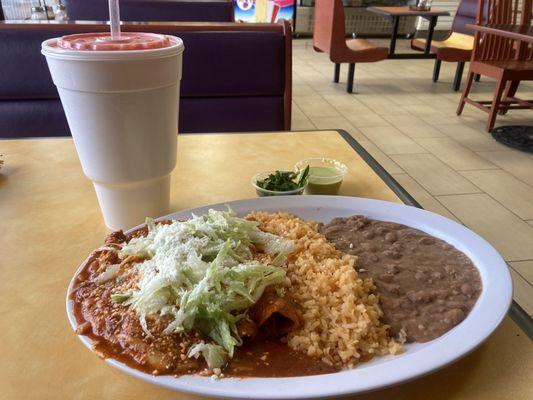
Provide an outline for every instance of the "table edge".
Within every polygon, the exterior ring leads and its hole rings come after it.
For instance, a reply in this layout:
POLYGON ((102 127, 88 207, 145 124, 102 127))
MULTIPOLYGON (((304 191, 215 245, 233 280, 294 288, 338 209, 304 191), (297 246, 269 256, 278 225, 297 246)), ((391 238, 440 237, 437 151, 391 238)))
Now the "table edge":
POLYGON ((334 129, 370 167, 394 193, 404 204, 418 208, 423 209, 420 203, 417 202, 384 168, 361 144, 346 131, 341 129, 334 129))
MULTIPOLYGON (((352 148, 356 152, 397 196, 404 204, 422 209, 424 208, 395 180, 373 156, 346 131, 341 129, 335 129, 339 134, 352 148)), ((533 320, 519 304, 513 299, 508 312, 508 315, 529 338, 533 341, 533 320)))

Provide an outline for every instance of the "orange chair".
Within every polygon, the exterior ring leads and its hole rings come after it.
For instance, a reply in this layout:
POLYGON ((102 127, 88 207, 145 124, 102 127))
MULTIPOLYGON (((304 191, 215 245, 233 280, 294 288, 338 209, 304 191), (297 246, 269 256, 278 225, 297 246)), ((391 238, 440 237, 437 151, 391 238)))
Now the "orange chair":
POLYGON ((346 40, 345 25, 344 8, 341 0, 316 0, 315 7, 313 37, 313 45, 315 50, 329 54, 331 61, 335 63, 334 82, 339 82, 340 66, 341 63, 349 63, 349 69, 347 83, 347 92, 352 94, 354 77, 355 63, 374 62, 386 59, 388 55, 388 49, 385 47, 377 47, 367 40, 361 39, 356 39, 346 40))

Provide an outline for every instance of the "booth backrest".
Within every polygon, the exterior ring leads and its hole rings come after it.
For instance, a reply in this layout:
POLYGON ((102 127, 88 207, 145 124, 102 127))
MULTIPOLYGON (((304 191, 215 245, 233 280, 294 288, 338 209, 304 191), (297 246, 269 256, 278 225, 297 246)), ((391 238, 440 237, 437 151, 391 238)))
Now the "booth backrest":
MULTIPOLYGON (((291 36, 289 24, 285 21, 277 24, 197 23, 140 24, 122 26, 124 31, 145 31, 175 35, 181 37, 185 45, 181 86, 180 117, 180 132, 220 132, 266 130, 290 130, 291 98, 291 36)), ((75 33, 108 30, 108 26, 101 24, 24 24, 0 23, 0 63, 3 67, 0 76, 0 136, 44 136, 69 134, 56 89, 51 79, 44 56, 40 55, 40 45, 45 39, 75 33), (63 126, 38 126, 35 121, 46 121, 46 117, 50 120, 61 119, 63 126), (58 110, 50 110, 56 103, 58 110)))
MULTIPOLYGON (((120 0, 120 15, 122 21, 177 21, 216 22, 234 22, 234 7, 233 0, 120 0)), ((77 20, 105 21, 109 20, 108 8, 108 0, 62 0, 70 19, 77 20)))
POLYGON ((473 35, 473 33, 470 29, 465 26, 468 24, 475 24, 477 12, 478 0, 461 0, 454 18, 451 31, 469 35, 473 35))

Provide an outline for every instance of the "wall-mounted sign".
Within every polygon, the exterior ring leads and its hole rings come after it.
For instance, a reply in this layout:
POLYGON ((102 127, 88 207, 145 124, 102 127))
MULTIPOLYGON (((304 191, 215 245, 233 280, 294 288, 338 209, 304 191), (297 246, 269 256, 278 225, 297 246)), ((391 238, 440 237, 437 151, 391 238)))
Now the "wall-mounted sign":
POLYGON ((293 21, 296 7, 295 0, 235 0, 235 20, 240 20, 246 22, 275 22, 282 19, 293 21))

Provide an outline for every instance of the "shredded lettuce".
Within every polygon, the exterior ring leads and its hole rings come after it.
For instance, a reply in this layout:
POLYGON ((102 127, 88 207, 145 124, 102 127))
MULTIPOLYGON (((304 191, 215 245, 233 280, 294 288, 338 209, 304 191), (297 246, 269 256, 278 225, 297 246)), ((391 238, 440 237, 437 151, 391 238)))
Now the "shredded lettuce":
POLYGON ((131 295, 128 293, 119 293, 115 294, 112 294, 111 296, 111 300, 114 302, 120 303, 125 301, 129 299, 131 295))
POLYGON ((207 344, 203 342, 199 342, 191 347, 188 352, 188 358, 198 358, 200 355, 203 356, 207 363, 209 368, 211 369, 224 367, 228 361, 228 355, 224 349, 220 346, 215 344, 207 344))
POLYGON ((170 224, 157 224, 151 219, 147 220, 148 232, 147 236, 132 239, 121 251, 123 255, 139 254, 148 258, 137 265, 140 275, 138 290, 123 296, 115 295, 116 299, 131 307, 137 312, 144 331, 151 336, 146 323, 146 316, 155 314, 172 316, 171 321, 164 333, 199 331, 215 343, 192 346, 190 356, 203 355, 211 369, 215 368, 233 356, 235 346, 243 344, 236 328, 238 321, 246 316, 247 309, 259 299, 267 286, 285 284, 285 271, 282 267, 286 255, 293 250, 293 242, 259 230, 256 223, 238 218, 232 210, 226 211, 209 210, 207 214, 200 216, 193 215, 188 221, 174 221, 170 224), (251 249, 252 244, 275 257, 270 265, 253 260, 251 249))

